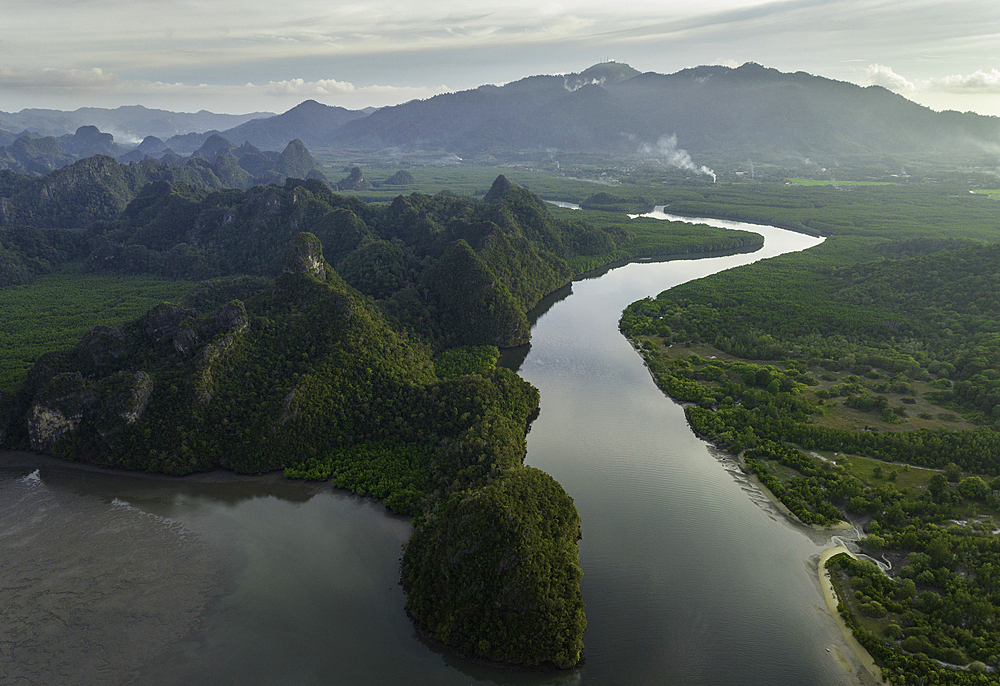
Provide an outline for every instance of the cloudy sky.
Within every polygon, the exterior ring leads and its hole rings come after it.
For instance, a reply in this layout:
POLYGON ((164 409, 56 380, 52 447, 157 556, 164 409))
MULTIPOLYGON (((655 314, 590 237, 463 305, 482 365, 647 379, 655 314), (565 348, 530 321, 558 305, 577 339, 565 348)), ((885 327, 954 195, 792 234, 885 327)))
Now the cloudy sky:
POLYGON ((269 0, 3 0, 0 9, 0 111, 13 112, 30 107, 65 109, 139 104, 178 111, 283 112, 306 98, 350 108, 387 105, 490 83, 504 83, 530 75, 574 72, 608 59, 628 63, 638 70, 668 73, 703 64, 739 65, 750 60, 783 71, 801 71, 864 85, 880 84, 928 107, 1000 115, 1000 3, 996 0, 782 0, 767 2, 756 0, 631 0, 627 3, 602 0, 496 0, 476 5, 465 0, 412 1, 269 0))

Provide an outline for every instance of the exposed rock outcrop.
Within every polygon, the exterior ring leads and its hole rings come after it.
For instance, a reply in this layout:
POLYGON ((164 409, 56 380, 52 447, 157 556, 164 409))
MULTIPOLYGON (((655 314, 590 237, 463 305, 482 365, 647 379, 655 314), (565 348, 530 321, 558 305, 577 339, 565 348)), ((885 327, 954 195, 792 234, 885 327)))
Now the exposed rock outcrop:
POLYGON ((353 167, 350 171, 348 176, 343 179, 336 184, 336 189, 340 191, 351 190, 362 190, 370 188, 371 184, 364 178, 362 171, 359 167, 353 167))
POLYGON ((311 233, 300 233, 294 240, 284 266, 283 273, 298 274, 310 274, 320 280, 326 280, 326 271, 321 242, 311 233))
POLYGON ((98 381, 87 380, 78 371, 58 374, 36 395, 29 411, 27 421, 31 449, 41 452, 60 454, 58 443, 74 434, 87 422, 102 440, 109 442, 121 429, 138 421, 147 407, 154 385, 151 376, 143 371, 131 372, 118 372, 98 381))
POLYGON ((27 420, 31 450, 49 453, 58 441, 75 432, 79 427, 85 412, 93 406, 95 399, 92 387, 79 372, 70 372, 57 375, 36 397, 30 408, 27 420))

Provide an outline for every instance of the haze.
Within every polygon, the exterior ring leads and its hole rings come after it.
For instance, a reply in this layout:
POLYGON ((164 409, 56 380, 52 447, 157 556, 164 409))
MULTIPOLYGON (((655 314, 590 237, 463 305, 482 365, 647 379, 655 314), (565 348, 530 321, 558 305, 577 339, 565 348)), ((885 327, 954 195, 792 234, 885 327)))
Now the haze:
POLYGON ((494 2, 480 9, 453 0, 425 3, 298 1, 279 4, 266 0, 5 0, 0 33, 0 110, 11 112, 32 106, 70 110, 85 106, 110 107, 137 104, 179 111, 211 110, 216 112, 283 111, 308 98, 352 109, 383 106, 490 83, 504 83, 534 74, 575 72, 606 58, 627 62, 639 70, 667 73, 702 64, 738 65, 751 60, 783 71, 803 71, 863 85, 880 84, 928 107, 1000 115, 1000 13, 995 0, 962 0, 943 2, 884 0, 719 0, 697 4, 672 0, 609 5, 605 2, 494 2))

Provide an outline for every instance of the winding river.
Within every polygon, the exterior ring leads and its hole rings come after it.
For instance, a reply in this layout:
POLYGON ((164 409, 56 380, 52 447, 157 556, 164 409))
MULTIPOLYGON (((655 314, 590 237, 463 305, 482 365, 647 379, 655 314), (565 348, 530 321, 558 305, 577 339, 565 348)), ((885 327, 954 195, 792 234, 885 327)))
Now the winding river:
POLYGON ((580 549, 588 618, 585 664, 578 669, 550 674, 504 672, 423 643, 404 614, 398 572, 401 544, 409 537, 409 520, 389 515, 379 504, 322 486, 287 482, 276 476, 245 478, 217 473, 182 479, 103 472, 24 453, 0 454, 0 683, 63 684, 463 684, 791 685, 834 686, 859 683, 858 664, 823 603, 815 563, 831 536, 789 523, 746 479, 731 459, 692 435, 680 407, 657 390, 642 362, 616 328, 622 308, 637 299, 720 270, 815 245, 819 240, 773 228, 710 220, 697 221, 763 233, 766 246, 756 253, 696 260, 634 263, 574 283, 540 308, 531 346, 506 360, 542 392, 542 411, 530 430, 527 462, 552 474, 573 497, 585 523, 580 549))

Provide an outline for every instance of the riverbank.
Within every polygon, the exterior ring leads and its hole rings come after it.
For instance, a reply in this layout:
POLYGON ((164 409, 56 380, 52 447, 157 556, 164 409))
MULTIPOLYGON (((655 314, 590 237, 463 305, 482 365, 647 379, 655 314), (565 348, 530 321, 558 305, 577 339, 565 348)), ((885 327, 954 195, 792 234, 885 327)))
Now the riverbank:
MULTIPOLYGON (((766 487, 754 473, 747 468, 742 452, 735 458, 751 483, 783 514, 797 524, 817 531, 836 530, 849 530, 854 528, 852 524, 844 520, 837 523, 829 525, 807 524, 801 521, 771 490, 766 487)), ((704 437, 701 438, 708 440, 704 437)))
POLYGON ((886 684, 881 678, 881 672, 871 655, 867 651, 857 640, 839 612, 838 607, 838 600, 829 571, 826 566, 827 562, 834 556, 843 553, 857 560, 857 556, 842 544, 824 551, 819 557, 817 572, 825 603, 827 608, 843 635, 845 642, 849 645, 855 656, 864 668, 864 672, 856 675, 863 684, 886 684))

